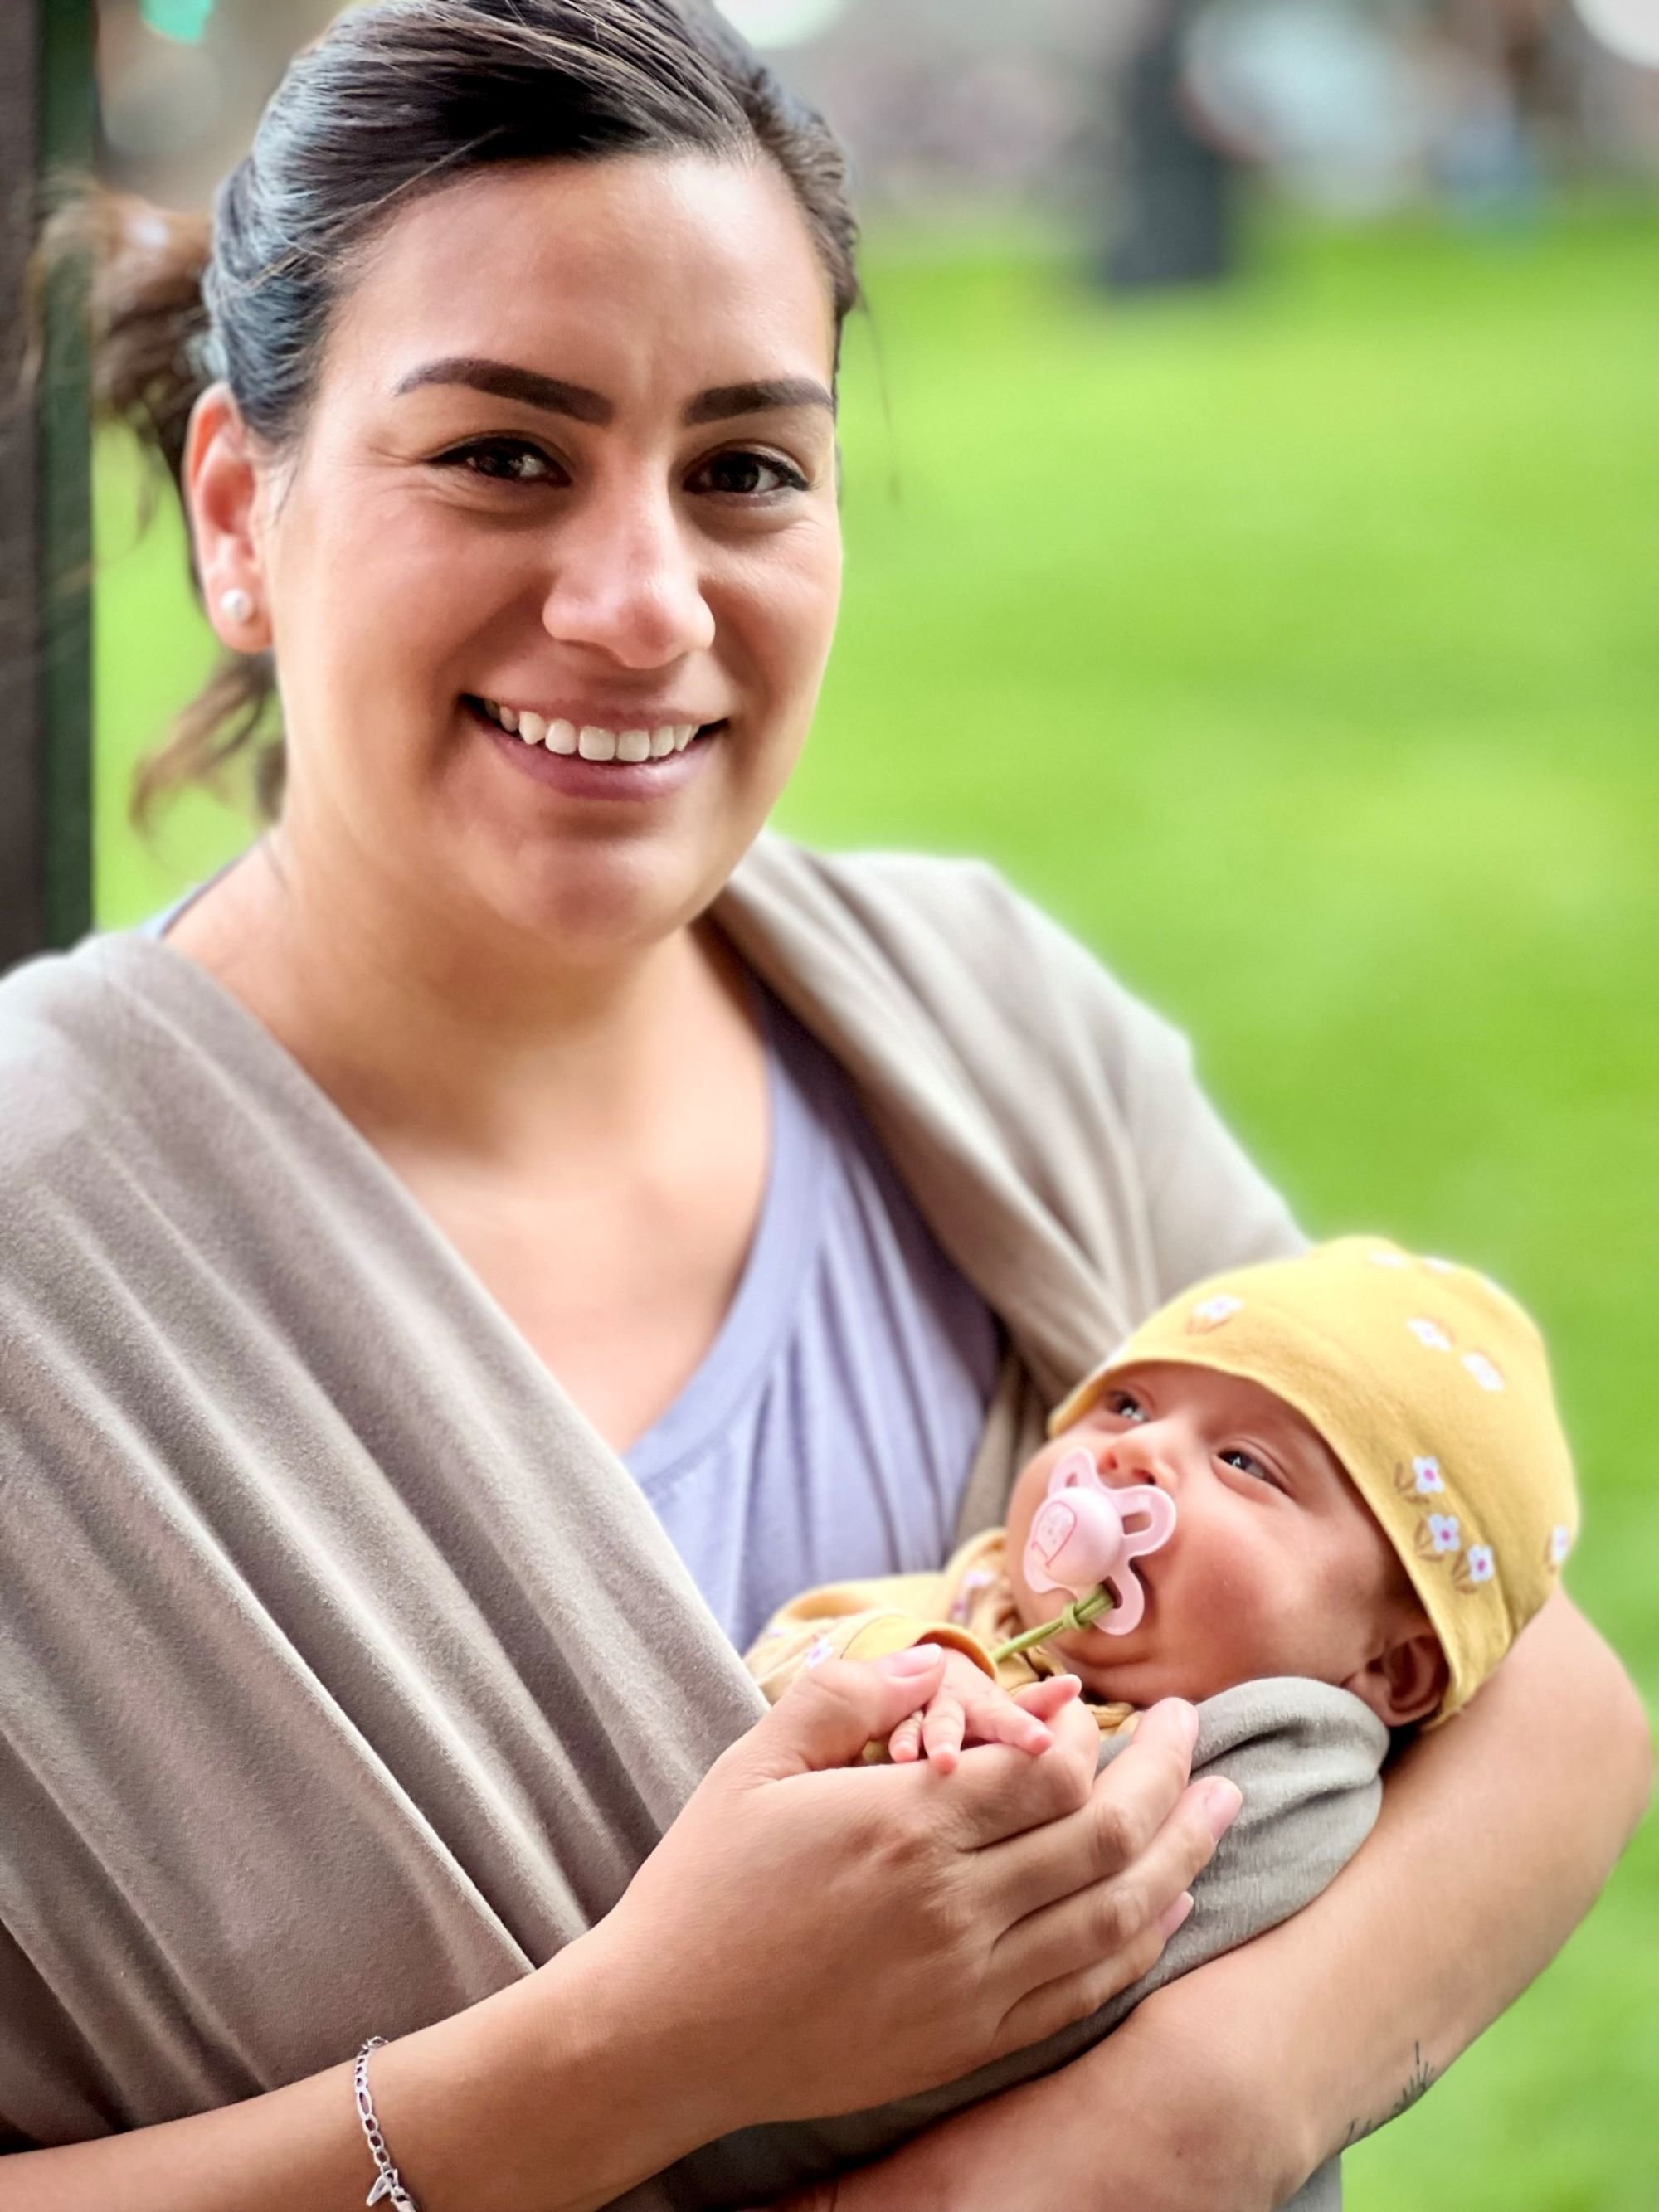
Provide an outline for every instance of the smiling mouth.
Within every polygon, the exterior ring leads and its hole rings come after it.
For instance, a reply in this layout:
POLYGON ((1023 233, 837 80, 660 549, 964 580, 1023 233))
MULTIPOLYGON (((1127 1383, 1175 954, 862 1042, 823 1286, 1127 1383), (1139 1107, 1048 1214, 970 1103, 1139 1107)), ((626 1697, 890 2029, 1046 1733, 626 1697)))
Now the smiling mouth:
POLYGON ((464 695, 464 704, 477 715, 527 745, 544 747, 549 752, 592 762, 632 765, 669 759, 699 739, 718 733, 727 726, 724 718, 709 723, 663 722, 652 726, 609 726, 593 723, 578 723, 564 718, 548 719, 528 709, 517 709, 472 695, 464 695))

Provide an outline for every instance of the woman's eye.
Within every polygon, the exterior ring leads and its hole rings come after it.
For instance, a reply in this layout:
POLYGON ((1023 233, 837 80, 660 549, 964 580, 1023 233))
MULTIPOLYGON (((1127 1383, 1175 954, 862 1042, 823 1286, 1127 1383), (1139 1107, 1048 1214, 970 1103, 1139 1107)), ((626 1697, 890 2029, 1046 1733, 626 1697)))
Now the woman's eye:
POLYGON ((500 438, 476 441, 440 457, 439 465, 459 469, 496 483, 535 483, 553 481, 558 471, 556 464, 540 448, 526 440, 500 438))
POLYGON ((808 480, 799 470, 778 457, 753 452, 737 451, 719 454, 700 465, 689 481, 691 489, 747 498, 765 497, 784 490, 803 491, 808 489, 808 480))
POLYGON ((1242 1448, 1228 1448, 1217 1454, 1223 1463, 1276 1488, 1281 1486, 1276 1472, 1249 1451, 1242 1448))

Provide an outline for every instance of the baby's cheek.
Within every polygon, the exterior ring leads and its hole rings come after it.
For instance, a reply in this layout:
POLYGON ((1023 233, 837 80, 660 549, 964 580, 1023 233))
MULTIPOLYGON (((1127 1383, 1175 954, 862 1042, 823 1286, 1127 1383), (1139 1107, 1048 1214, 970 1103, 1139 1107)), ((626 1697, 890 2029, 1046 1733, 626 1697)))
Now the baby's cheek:
POLYGON ((1275 1574, 1279 1561, 1246 1560, 1235 1551, 1221 1551, 1193 1564, 1195 1571, 1183 1578, 1182 1618, 1174 1626, 1191 1659, 1216 1691, 1265 1674, 1281 1671, 1281 1650, 1286 1608, 1275 1574))

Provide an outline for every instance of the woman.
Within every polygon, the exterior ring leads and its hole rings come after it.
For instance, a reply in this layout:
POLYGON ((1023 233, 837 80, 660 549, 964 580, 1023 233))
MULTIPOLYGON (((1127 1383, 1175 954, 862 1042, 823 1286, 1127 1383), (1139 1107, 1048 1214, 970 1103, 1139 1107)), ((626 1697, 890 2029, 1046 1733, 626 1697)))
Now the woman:
MULTIPOLYGON (((0 995, 10 1495, 0 2105, 20 2211, 345 2203, 373 2178, 366 2114, 425 2209, 599 2205, 726 2130, 891 2098, 1035 2040, 1137 1978, 1157 1955, 1237 1796, 1187 1781, 1191 1715, 1162 1708, 1103 1778, 1067 1712, 1043 1759, 976 1758, 937 1799, 915 1774, 848 1771, 858 1747, 927 1693, 930 1674, 830 1670, 764 1720, 664 1527, 735 1632, 782 1585, 921 1563, 959 1523, 990 1518, 1041 1406, 1164 1289, 1295 1237, 1194 1092, 1177 1042, 984 873, 912 862, 826 863, 756 838, 807 728, 839 583, 832 396, 853 238, 833 146, 726 35, 657 0, 413 0, 356 12, 295 66, 220 203, 205 288, 161 237, 129 234, 108 384, 178 465, 209 615, 244 668, 279 672, 287 751, 276 829, 153 941, 112 939, 22 973, 0 995), (817 1175, 818 1255, 757 1355, 758 1255, 800 1241, 779 1195, 786 1129, 811 1121, 787 1199, 817 1175)), ((841 2185, 842 2207, 1273 2204, 1467 2043, 1556 1948, 1606 1875, 1644 1788, 1644 1732, 1617 1666, 1564 1601, 1532 1628, 1468 1718, 1399 1765, 1376 1837, 1314 1909, 1148 2000, 1119 2035, 1060 2075, 990 2102, 841 2185), (1425 1858, 1458 1945, 1401 1937, 1397 1903, 1425 1858)), ((222 686, 191 742, 210 753, 231 698, 222 686)))

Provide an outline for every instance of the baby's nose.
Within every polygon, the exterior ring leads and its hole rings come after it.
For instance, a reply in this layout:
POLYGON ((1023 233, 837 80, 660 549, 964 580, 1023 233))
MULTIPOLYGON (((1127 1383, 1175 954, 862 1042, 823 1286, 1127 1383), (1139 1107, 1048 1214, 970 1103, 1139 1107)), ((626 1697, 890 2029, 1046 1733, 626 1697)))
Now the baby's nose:
POLYGON ((1131 1437, 1117 1440, 1102 1464, 1103 1478, 1113 1487, 1127 1487, 1140 1483, 1164 1489, 1173 1488, 1176 1455, 1167 1448, 1170 1440, 1160 1435, 1136 1430, 1131 1437))

